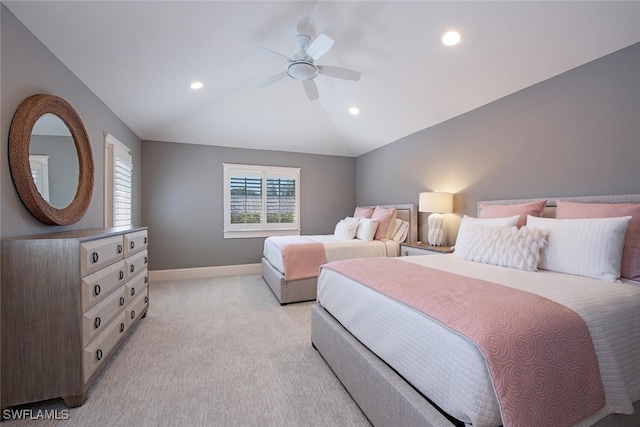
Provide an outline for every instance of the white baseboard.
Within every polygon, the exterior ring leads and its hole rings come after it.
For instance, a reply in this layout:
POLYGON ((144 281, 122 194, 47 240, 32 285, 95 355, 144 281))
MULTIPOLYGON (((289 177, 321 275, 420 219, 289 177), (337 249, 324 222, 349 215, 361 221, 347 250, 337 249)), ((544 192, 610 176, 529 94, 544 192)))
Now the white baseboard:
POLYGON ((261 264, 246 264, 242 265, 221 266, 213 267, 207 267, 165 270, 153 270, 149 271, 149 278, 151 282, 155 281, 192 279, 241 275, 261 274, 261 264))

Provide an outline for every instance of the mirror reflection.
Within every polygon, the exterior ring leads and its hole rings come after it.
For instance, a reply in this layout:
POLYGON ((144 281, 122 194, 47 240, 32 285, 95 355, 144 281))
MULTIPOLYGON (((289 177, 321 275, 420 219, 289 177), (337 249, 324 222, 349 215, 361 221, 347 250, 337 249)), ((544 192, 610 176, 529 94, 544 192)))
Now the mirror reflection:
POLYGON ((74 140, 67 126, 60 118, 53 114, 48 113, 41 116, 34 125, 32 130, 29 149, 29 156, 32 177, 37 188, 44 200, 54 207, 60 209, 67 207, 74 199, 78 187, 79 177, 79 160, 74 140))

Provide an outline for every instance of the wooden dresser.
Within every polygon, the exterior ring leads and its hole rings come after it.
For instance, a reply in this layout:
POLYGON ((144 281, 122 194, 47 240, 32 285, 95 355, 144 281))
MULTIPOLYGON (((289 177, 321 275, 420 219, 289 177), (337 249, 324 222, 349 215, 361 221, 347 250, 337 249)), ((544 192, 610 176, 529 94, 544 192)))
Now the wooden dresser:
POLYGON ((1 358, 1 409, 21 404, 62 397, 70 408, 84 404, 91 383, 141 317, 145 317, 149 304, 147 242, 147 228, 126 227, 65 232, 6 239, 2 239, 1 268, 1 322, 2 327, 1 358))

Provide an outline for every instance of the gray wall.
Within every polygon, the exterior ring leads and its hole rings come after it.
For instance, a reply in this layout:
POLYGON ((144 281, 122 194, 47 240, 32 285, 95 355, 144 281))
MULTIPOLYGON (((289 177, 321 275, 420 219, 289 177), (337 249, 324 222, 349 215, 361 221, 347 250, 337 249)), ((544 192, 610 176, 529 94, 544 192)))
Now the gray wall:
MULTIPOLYGON (((146 141, 142 143, 125 124, 23 26, 5 7, 1 5, 1 78, 0 131, 2 135, 0 183, 1 196, 0 217, 1 237, 103 226, 103 132, 109 132, 132 149, 134 165, 134 224, 150 226, 151 269, 162 269, 241 264, 259 262, 263 239, 222 239, 222 162, 302 167, 302 225, 304 234, 329 234, 339 218, 351 213, 355 205, 417 202, 419 191, 438 190, 456 192, 456 214, 446 215, 449 243, 453 242, 461 214, 475 214, 476 200, 574 195, 619 194, 640 192, 640 43, 438 125, 409 136, 354 159, 348 158, 146 141), (92 202, 84 218, 70 227, 48 227, 33 219, 20 200, 10 177, 7 155, 8 134, 13 112, 26 97, 38 93, 54 94, 68 100, 85 123, 92 145, 96 175, 92 202)), ((425 240, 427 227, 422 227, 421 234, 425 240)))
MULTIPOLYGON (((430 128, 421 131, 358 157, 356 161, 356 182, 357 204, 417 202, 419 192, 436 190, 456 193, 454 213, 445 215, 448 243, 453 244, 461 215, 476 215, 476 202, 480 200, 579 195, 623 194, 640 192, 640 43, 629 47, 430 128)), ((426 214, 420 214, 421 236, 426 241, 426 214)))
POLYGON ((15 17, 4 5, 0 5, 1 77, 0 132, 1 136, 0 159, 0 189, 1 193, 0 222, 1 237, 28 235, 72 229, 83 229, 103 227, 103 139, 103 132, 109 132, 131 149, 134 163, 133 202, 134 225, 142 225, 141 220, 141 141, 113 112, 72 73, 29 31, 15 17), (32 217, 22 203, 12 181, 8 161, 8 135, 13 114, 24 99, 38 93, 51 94, 63 98, 74 107, 86 127, 91 143, 94 158, 95 174, 93 197, 85 216, 78 223, 68 226, 46 226, 32 217))
POLYGON ((236 239, 223 239, 223 163, 231 163, 293 167, 301 167, 301 220, 302 234, 331 234, 338 220, 353 213, 355 205, 355 159, 347 157, 315 155, 261 150, 253 150, 152 141, 142 141, 142 167, 144 171, 142 187, 143 223, 149 226, 150 251, 150 269, 156 270, 260 263, 264 238, 236 239))

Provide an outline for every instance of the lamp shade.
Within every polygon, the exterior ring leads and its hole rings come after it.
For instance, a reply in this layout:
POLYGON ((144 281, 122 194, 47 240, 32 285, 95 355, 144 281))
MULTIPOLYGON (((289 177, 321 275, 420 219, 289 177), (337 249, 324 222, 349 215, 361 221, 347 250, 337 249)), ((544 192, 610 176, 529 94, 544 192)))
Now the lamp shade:
POLYGON ((444 192, 422 192, 419 196, 419 212, 450 213, 453 211, 453 194, 444 192))

